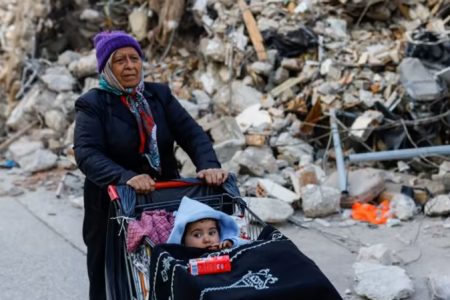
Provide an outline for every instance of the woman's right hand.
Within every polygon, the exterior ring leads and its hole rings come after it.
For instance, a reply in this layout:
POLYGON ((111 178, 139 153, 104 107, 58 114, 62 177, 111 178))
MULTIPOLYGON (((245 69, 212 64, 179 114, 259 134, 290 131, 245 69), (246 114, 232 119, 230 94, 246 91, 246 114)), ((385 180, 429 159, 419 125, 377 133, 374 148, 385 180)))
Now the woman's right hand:
POLYGON ((147 174, 142 174, 135 176, 130 179, 126 182, 126 184, 132 187, 138 193, 145 193, 150 192, 155 190, 155 181, 147 174))

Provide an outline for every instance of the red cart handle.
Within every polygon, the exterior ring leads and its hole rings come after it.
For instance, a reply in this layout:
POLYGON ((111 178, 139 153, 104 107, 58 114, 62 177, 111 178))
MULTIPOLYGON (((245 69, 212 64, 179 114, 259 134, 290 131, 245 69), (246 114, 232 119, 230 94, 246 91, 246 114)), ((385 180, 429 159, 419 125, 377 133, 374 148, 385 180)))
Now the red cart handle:
MULTIPOLYGON (((165 189, 170 188, 175 188, 191 186, 200 185, 204 184, 201 180, 195 181, 189 181, 173 180, 171 181, 166 181, 156 182, 155 185, 155 190, 165 189)), ((109 185, 107 189, 111 201, 115 201, 119 199, 119 197, 116 186, 114 185, 109 185)))

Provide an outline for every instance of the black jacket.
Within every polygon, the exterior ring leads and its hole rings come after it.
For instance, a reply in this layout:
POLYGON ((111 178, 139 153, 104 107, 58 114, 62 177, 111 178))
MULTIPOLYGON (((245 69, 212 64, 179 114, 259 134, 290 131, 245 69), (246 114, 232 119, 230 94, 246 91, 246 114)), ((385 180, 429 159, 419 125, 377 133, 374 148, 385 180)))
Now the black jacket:
POLYGON ((95 185, 103 188, 110 184, 123 184, 135 175, 147 173, 157 180, 166 180, 180 177, 174 153, 174 141, 182 147, 190 157, 198 170, 221 167, 213 149, 209 137, 172 95, 169 88, 165 85, 153 83, 145 83, 145 91, 144 95, 148 101, 157 127, 157 139, 161 163, 161 174, 152 173, 146 161, 138 151, 139 143, 138 127, 134 117, 128 108, 124 106, 117 95, 98 89, 93 89, 80 97, 75 103, 76 121, 74 140, 75 157, 78 165, 89 181, 95 185))

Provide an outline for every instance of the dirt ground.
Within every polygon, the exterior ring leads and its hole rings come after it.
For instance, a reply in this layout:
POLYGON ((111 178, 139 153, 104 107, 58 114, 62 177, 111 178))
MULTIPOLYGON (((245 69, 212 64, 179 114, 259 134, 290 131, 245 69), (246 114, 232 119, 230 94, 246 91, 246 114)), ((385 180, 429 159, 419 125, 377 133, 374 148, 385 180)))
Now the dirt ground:
MULTIPOLYGON (((410 299, 419 300, 432 299, 427 284, 427 277, 431 274, 449 274, 450 266, 450 219, 430 218, 419 215, 409 222, 405 222, 396 227, 380 226, 376 227, 350 221, 338 214, 320 221, 304 219, 301 213, 297 212, 294 218, 299 221, 300 226, 290 223, 276 225, 280 230, 295 242, 299 249, 314 261, 330 280, 345 299, 360 299, 353 291, 353 271, 352 266, 356 261, 359 247, 382 243, 395 252, 400 267, 404 268, 414 282, 415 294, 410 299)), ((34 224, 27 218, 38 220, 44 230, 56 236, 53 242, 35 244, 39 249, 28 247, 22 248, 21 256, 54 251, 55 243, 61 243, 74 251, 68 251, 62 256, 46 254, 41 257, 42 265, 57 266, 68 260, 77 267, 72 269, 75 273, 68 273, 68 277, 75 285, 67 285, 64 292, 69 295, 72 288, 75 295, 87 295, 87 280, 84 267, 85 263, 85 248, 81 238, 82 210, 71 205, 67 194, 59 199, 55 197, 56 176, 50 176, 46 181, 34 183, 35 191, 27 191, 18 184, 26 178, 9 171, 0 170, 0 209, 0 224, 9 223, 13 213, 25 214, 13 224, 19 228, 25 228, 34 224), (12 196, 11 191, 21 195, 12 196), (26 191, 22 195, 19 191, 26 191)), ((16 298, 21 298, 20 289, 13 288, 19 284, 14 278, 15 266, 1 269, 3 280, 0 298, 7 299, 2 296, 12 295, 16 298), (14 294, 7 293, 13 289, 14 294)), ((16 252, 5 253, 21 246, 23 237, 7 238, 3 234, 4 240, 0 237, 1 244, 8 243, 8 247, 1 247, 0 253, 5 259, 0 261, 3 265, 10 261, 20 261, 19 257, 15 258, 16 252)), ((55 283, 55 277, 40 275, 26 279, 40 289, 51 290, 55 283)), ((30 274, 32 265, 21 265, 22 274, 30 274)), ((45 299, 58 299, 58 294, 48 291, 45 299)), ((44 233, 38 231, 38 227, 34 227, 33 237, 44 233)), ((30 299, 28 292, 22 295, 30 299)), ((9 232, 4 228, 3 233, 9 232)))

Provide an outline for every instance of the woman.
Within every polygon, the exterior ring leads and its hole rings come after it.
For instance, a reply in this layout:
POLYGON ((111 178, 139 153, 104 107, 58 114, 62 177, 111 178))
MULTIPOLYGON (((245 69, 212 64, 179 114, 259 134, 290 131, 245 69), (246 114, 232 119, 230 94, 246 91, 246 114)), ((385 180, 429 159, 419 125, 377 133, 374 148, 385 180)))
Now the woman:
POLYGON ((175 142, 186 151, 197 168, 197 176, 205 180, 208 184, 219 185, 225 181, 228 175, 221 167, 207 135, 182 107, 172 95, 168 87, 161 84, 144 82, 142 66, 143 53, 137 41, 131 36, 123 32, 101 32, 95 36, 94 41, 100 77, 99 88, 93 89, 80 97, 75 103, 76 119, 74 147, 77 164, 86 177, 84 192, 85 213, 83 227, 83 237, 87 247, 87 264, 90 283, 90 299, 100 300, 105 299, 104 254, 109 201, 106 189, 109 184, 128 184, 138 192, 143 193, 154 190, 155 181, 178 178, 179 174, 173 148, 175 142))

